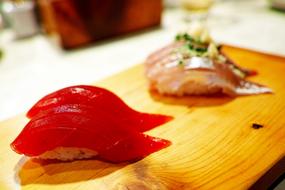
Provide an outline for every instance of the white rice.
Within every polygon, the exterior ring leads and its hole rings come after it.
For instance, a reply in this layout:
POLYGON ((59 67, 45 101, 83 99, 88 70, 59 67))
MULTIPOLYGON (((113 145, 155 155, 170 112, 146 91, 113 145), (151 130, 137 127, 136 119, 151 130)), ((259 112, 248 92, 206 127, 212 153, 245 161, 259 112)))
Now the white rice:
POLYGON ((95 151, 88 149, 84 148, 68 147, 59 147, 49 151, 47 151, 39 156, 38 157, 38 158, 45 159, 55 159, 65 161, 69 161, 77 159, 85 159, 93 157, 97 155, 98 153, 95 151))

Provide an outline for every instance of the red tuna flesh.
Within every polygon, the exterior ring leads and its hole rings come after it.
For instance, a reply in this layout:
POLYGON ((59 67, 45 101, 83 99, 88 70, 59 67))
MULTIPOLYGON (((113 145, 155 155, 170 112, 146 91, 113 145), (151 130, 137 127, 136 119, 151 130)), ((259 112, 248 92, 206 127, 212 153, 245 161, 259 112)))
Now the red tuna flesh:
POLYGON ((58 91, 46 96, 37 103, 27 114, 32 118, 16 139, 12 142, 11 146, 14 151, 18 153, 33 157, 39 156, 45 152, 50 151, 58 147, 69 147, 86 148, 96 151, 102 159, 113 162, 132 161, 146 156, 170 145, 169 141, 145 135, 143 132, 169 121, 171 117, 162 115, 154 114, 141 113, 130 108, 117 96, 111 92, 101 88, 89 86, 73 86, 58 91), (92 90, 94 93, 92 97, 92 90))

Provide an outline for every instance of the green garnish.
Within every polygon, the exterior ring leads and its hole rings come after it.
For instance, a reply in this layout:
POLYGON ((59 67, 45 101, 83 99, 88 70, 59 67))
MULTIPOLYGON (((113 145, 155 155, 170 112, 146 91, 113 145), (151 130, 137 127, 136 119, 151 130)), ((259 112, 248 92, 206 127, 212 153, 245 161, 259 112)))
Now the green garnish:
POLYGON ((178 33, 175 37, 175 40, 178 41, 182 40, 182 36, 179 34, 178 33))
POLYGON ((183 65, 184 63, 184 61, 183 60, 179 60, 178 65, 183 65))
POLYGON ((192 44, 186 44, 186 46, 187 46, 189 50, 193 50, 194 48, 192 44))
POLYGON ((183 46, 180 48, 179 48, 178 52, 187 56, 187 55, 194 56, 205 56, 207 52, 208 48, 208 44, 202 43, 200 39, 195 38, 190 35, 186 33, 180 33, 182 34, 177 34, 175 38, 177 42, 178 41, 185 41, 185 46, 183 46))
POLYGON ((175 50, 175 52, 180 54, 181 57, 178 63, 178 65, 184 65, 184 60, 193 57, 197 56, 200 57, 208 57, 213 59, 217 59, 219 54, 219 51, 217 45, 210 41, 203 41, 201 40, 201 36, 199 37, 194 37, 187 33, 181 33, 176 35, 175 40, 183 42, 183 45, 179 47, 175 50))
POLYGON ((200 52, 205 52, 209 49, 207 48, 203 48, 197 47, 199 48, 195 48, 195 51, 200 52))
POLYGON ((191 37, 193 36, 188 35, 190 34, 184 33, 182 34, 177 34, 176 37, 177 42, 178 41, 183 40, 193 42, 195 41, 195 39, 191 37))
POLYGON ((182 41, 182 40, 187 42, 191 42, 201 45, 205 44, 201 41, 201 39, 199 38, 195 38, 190 35, 187 33, 180 33, 182 34, 177 34, 175 38, 176 41, 182 41))

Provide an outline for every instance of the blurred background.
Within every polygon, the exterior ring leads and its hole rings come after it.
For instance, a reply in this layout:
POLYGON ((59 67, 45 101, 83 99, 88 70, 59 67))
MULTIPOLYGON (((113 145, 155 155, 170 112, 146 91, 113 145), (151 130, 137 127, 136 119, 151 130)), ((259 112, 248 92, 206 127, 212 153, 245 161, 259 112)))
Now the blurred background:
MULTIPOLYGON (((69 85, 80 84, 89 84, 121 71, 136 64, 142 63, 148 54, 172 41, 176 33, 181 31, 198 22, 204 23, 208 28, 214 40, 220 43, 251 49, 262 52, 285 57, 285 0, 143 0, 14 0, 0 0, 0 121, 26 111, 41 97, 50 92, 69 85)), ((285 189, 285 185, 279 185, 276 189, 285 189)))
POLYGON ((49 92, 68 85, 79 84, 88 84, 106 77, 132 66, 143 62, 147 55, 156 49, 172 41, 176 33, 185 29, 195 22, 204 22, 217 42, 256 50, 262 52, 278 55, 285 56, 285 4, 284 0, 163 0, 83 0, 0 0, 0 120, 25 112, 37 99, 49 92))
POLYGON ((172 41, 176 33, 185 29, 196 22, 204 22, 209 29, 212 36, 217 42, 251 49, 262 52, 281 56, 285 56, 285 0, 143 0, 60 0, 0 0, 0 120, 25 112, 35 101, 50 91, 70 85, 77 84, 88 84, 123 70, 136 64, 142 63, 148 54, 172 41))

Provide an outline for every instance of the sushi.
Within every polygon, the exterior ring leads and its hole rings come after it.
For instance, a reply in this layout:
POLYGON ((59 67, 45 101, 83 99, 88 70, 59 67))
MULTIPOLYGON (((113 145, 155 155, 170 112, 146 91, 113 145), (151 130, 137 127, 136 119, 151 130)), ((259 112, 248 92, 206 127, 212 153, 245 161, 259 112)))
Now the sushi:
POLYGON ((169 146, 171 142, 167 140, 149 136, 142 133, 170 121, 173 117, 157 114, 151 114, 139 112, 134 110, 127 105, 117 96, 113 93, 105 89, 97 87, 84 85, 78 85, 65 88, 52 93, 42 98, 28 111, 27 116, 30 120, 21 132, 11 144, 11 148, 16 152, 31 157, 43 159, 56 159, 65 161, 97 157, 103 160, 115 163, 140 159, 152 153, 169 146))
POLYGON ((150 90, 155 90, 162 94, 181 96, 186 95, 201 95, 224 94, 231 96, 256 94, 272 92, 270 88, 245 80, 246 77, 256 74, 256 72, 239 67, 223 53, 219 46, 214 43, 205 27, 200 25, 185 33, 181 33, 177 35, 174 42, 152 53, 145 61, 145 72, 149 82, 150 90))

